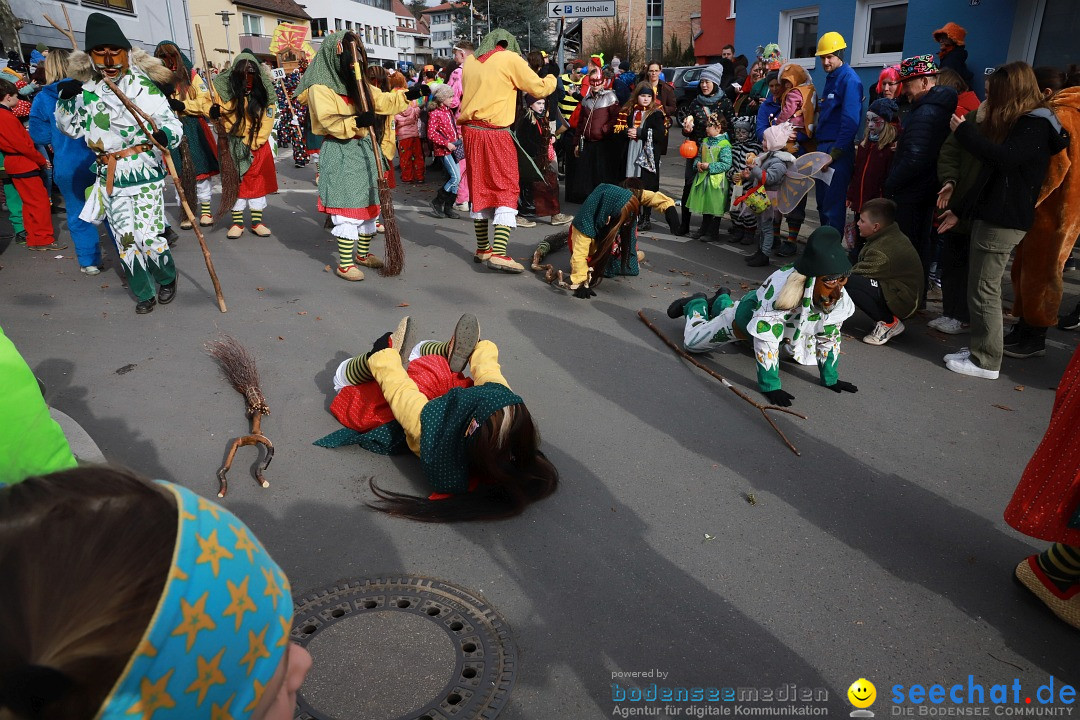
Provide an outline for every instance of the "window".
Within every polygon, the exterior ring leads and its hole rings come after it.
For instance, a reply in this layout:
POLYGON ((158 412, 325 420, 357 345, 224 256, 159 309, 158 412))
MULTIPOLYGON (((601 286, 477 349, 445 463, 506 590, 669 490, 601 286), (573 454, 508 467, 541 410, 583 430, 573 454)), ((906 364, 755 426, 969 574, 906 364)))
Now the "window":
POLYGON ((346 20, 345 23, 345 28, 348 32, 349 31, 353 30, 353 22, 351 21, 346 20))
POLYGON ((647 18, 663 18, 663 0, 647 0, 646 4, 647 18))
POLYGON ((243 31, 244 35, 260 36, 262 33, 262 18, 261 16, 242 13, 243 31))
POLYGON ((389 33, 390 42, 390 46, 394 46, 395 45, 395 41, 394 32, 392 29, 389 33))
POLYGON ((663 54, 664 40, 664 28, 662 19, 646 19, 646 59, 649 61, 660 60, 663 54))
POLYGON ((132 0, 83 0, 86 5, 98 6, 112 10, 116 10, 134 13, 132 0))
POLYGON ((381 32, 381 36, 382 40, 381 44, 385 46, 391 44, 388 42, 389 38, 389 34, 388 28, 383 27, 381 32))
POLYGON ((908 4, 907 0, 859 0, 856 7, 855 21, 851 60, 852 65, 877 67, 898 63, 903 59, 903 45, 906 27, 908 4))
POLYGON ((318 38, 325 37, 328 33, 327 18, 316 18, 311 20, 311 32, 313 38, 318 38))
POLYGON ((782 51, 786 50, 790 60, 808 68, 813 68, 815 61, 815 55, 818 36, 818 8, 814 6, 784 11, 780 12, 779 44, 782 51))
POLYGON ((736 19, 736 4, 737 0, 730 0, 730 9, 728 19, 736 19))
POLYGON ((372 30, 371 26, 365 25, 365 41, 368 45, 372 43, 372 30))

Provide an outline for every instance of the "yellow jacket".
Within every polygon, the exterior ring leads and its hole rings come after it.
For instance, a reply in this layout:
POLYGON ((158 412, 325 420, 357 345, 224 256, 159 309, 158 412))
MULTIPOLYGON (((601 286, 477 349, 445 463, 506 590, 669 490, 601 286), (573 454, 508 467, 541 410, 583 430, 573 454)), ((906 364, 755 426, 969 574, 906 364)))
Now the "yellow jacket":
MULTIPOLYGON (((587 237, 575 227, 571 227, 571 234, 572 253, 571 260, 571 286, 574 290, 589 279, 590 270, 588 263, 588 259, 594 252, 595 239, 587 237)), ((674 200, 663 193, 643 190, 641 198, 641 205, 650 207, 662 213, 675 205, 674 200)))
POLYGON ((458 120, 460 125, 472 121, 478 121, 498 127, 508 127, 514 123, 518 89, 538 98, 546 97, 556 89, 557 77, 550 75, 542 79, 531 69, 526 61, 516 53, 508 51, 493 52, 483 63, 472 56, 466 58, 462 72, 463 93, 458 120))
POLYGON ((183 102, 185 106, 184 115, 196 117, 207 115, 212 102, 205 83, 197 73, 193 73, 191 81, 186 95, 180 97, 179 90, 175 91, 172 97, 183 102))
MULTIPOLYGON (((388 348, 370 355, 368 362, 369 370, 379 385, 395 418, 404 430, 409 448, 419 457, 421 430, 421 413, 428 400, 403 368, 398 349, 388 348)), ((476 386, 494 382, 510 387, 501 373, 496 345, 488 340, 481 340, 476 346, 470 358, 470 373, 476 386)))
MULTIPOLYGON (((331 89, 323 85, 313 85, 297 96, 297 100, 308 107, 312 130, 314 134, 334 137, 343 140, 367 137, 368 128, 357 125, 356 120, 358 110, 331 89)), ((408 104, 403 92, 392 91, 385 93, 369 84, 368 88, 371 94, 375 114, 393 117, 407 108, 408 104)), ((392 125, 388 124, 381 146, 384 156, 391 158, 395 155, 387 150, 395 146, 395 134, 392 125)))
MULTIPOLYGON (((221 110, 221 119, 226 133, 233 135, 247 144, 251 123, 247 117, 239 118, 239 131, 234 134, 233 130, 238 124, 235 116, 236 100, 225 101, 215 95, 221 110)), ((273 130, 276 113, 276 102, 271 101, 262 117, 258 133, 250 147, 251 152, 255 152, 267 142, 273 130)), ((204 95, 192 100, 185 100, 186 113, 209 116, 209 109, 213 103, 208 92, 204 95)))

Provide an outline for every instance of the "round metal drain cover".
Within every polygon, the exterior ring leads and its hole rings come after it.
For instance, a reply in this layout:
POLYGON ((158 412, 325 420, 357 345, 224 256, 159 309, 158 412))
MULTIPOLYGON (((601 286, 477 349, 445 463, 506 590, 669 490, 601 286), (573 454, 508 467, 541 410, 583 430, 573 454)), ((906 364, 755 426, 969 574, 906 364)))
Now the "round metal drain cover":
POLYGON ((466 590, 430 578, 403 576, 342 581, 312 592, 297 601, 291 638, 309 650, 315 663, 298 695, 295 720, 460 720, 496 718, 506 704, 516 677, 517 655, 508 625, 491 607, 466 590))

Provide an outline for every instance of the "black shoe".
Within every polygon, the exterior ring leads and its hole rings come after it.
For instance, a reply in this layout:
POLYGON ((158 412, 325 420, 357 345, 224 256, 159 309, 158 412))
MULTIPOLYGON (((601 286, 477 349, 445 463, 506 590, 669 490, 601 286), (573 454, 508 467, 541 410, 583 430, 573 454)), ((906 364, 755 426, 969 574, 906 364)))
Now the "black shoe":
POLYGON ((687 208, 684 205, 681 210, 681 224, 677 236, 684 236, 688 235, 690 231, 691 211, 687 208))
POLYGON ((162 304, 168 304, 174 300, 176 293, 176 282, 174 279, 174 282, 167 285, 161 285, 157 297, 158 302, 162 304))
POLYGON ((751 246, 759 244, 759 239, 758 239, 756 231, 747 231, 744 235, 740 241, 740 245, 747 246, 751 246))
POLYGON ((438 191, 437 195, 430 203, 436 217, 441 218, 445 217, 445 214, 443 210, 444 196, 444 192, 441 187, 438 191))
POLYGON ((458 219, 461 217, 453 208, 454 203, 456 198, 455 194, 445 191, 444 201, 442 207, 443 215, 449 219, 458 219))
POLYGON ((741 243, 747 233, 746 229, 741 226, 735 225, 729 232, 728 242, 732 244, 737 244, 741 243))
POLYGON ((706 236, 707 230, 706 224, 704 222, 699 228, 691 232, 690 232, 689 236, 694 239, 702 239, 706 236))
POLYGON ((1059 318, 1058 329, 1065 330, 1075 330, 1080 328, 1080 302, 1078 302, 1071 313, 1068 314, 1059 318))
POLYGON ((156 299, 152 297, 152 298, 138 302, 135 308, 136 314, 148 314, 153 311, 154 307, 156 304, 156 299))
POLYGON ((721 287, 710 297, 708 299, 708 305, 710 313, 717 299, 722 295, 726 295, 731 296, 731 289, 727 287, 721 287))
POLYGON ((25 230, 17 232, 14 236, 14 240, 15 244, 20 245, 25 247, 27 244, 27 233, 25 230))
POLYGON ((1009 357, 1018 358, 1027 358, 1041 356, 1045 356, 1045 337, 1047 328, 1027 326, 1024 338, 1018 343, 1004 348, 1003 353, 1009 357))
POLYGON ((651 219, 647 217, 643 217, 638 224, 637 229, 640 232, 648 232, 652 228, 651 219))
POLYGON ((165 239, 171 248, 179 238, 178 234, 169 226, 166 226, 165 230, 161 233, 159 235, 165 239))
POLYGON ((791 257, 797 254, 798 248, 796 244, 784 241, 775 254, 779 257, 791 257))
POLYGON ((670 304, 667 310, 667 314, 669 318, 675 319, 683 316, 685 307, 689 302, 698 298, 707 300, 707 296, 703 293, 699 292, 689 296, 677 299, 670 304))
POLYGON ((1021 317, 1008 334, 1003 337, 1003 346, 1008 347, 1018 345, 1024 342, 1027 338, 1031 330, 1038 330, 1027 325, 1021 317))
POLYGON ((747 258, 746 259, 746 264, 751 267, 766 267, 770 265, 768 256, 759 250, 753 255, 747 258))

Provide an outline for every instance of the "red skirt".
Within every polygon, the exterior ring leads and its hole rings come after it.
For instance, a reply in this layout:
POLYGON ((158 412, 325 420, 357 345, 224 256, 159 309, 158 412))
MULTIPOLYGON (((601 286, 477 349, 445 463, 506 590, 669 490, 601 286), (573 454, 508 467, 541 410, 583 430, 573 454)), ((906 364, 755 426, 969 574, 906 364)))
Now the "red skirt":
POLYGON ((268 142, 252 153, 252 164, 240 181, 237 197, 241 199, 259 198, 278 191, 278 187, 274 159, 268 142))
POLYGON ((466 159, 469 175, 470 200, 475 212, 500 207, 517 208, 520 191, 517 152, 516 147, 508 130, 500 129, 479 129, 466 125, 462 127, 465 146, 466 159))
POLYGON ((1059 384, 1048 428, 1039 446, 1027 466, 1003 516, 1009 525, 1028 536, 1051 542, 1058 542, 1080 547, 1080 529, 1068 527, 1068 523, 1080 506, 1080 347, 1074 354, 1059 384))
POLYGON ((317 198, 317 211, 329 214, 334 214, 358 220, 372 220, 377 218, 381 213, 381 207, 377 205, 368 206, 363 208, 329 208, 322 204, 321 198, 317 198))
MULTIPOLYGON (((340 391, 331 404, 330 411, 342 425, 360 432, 368 432, 395 419, 377 381, 370 381, 359 385, 348 385, 340 391)), ((455 387, 465 388, 472 387, 473 381, 462 374, 451 372, 446 358, 439 355, 426 355, 409 362, 406 372, 420 390, 429 400, 443 395, 455 387)))

